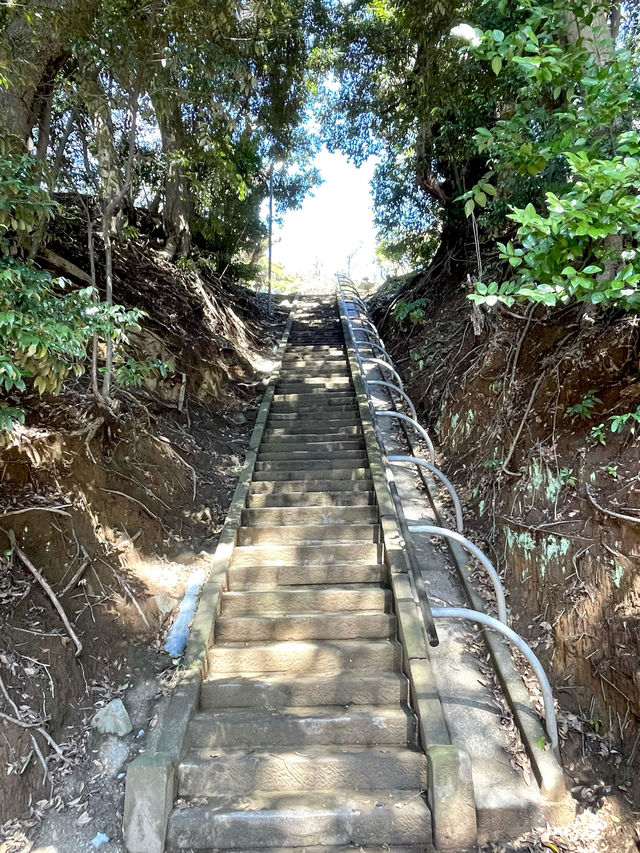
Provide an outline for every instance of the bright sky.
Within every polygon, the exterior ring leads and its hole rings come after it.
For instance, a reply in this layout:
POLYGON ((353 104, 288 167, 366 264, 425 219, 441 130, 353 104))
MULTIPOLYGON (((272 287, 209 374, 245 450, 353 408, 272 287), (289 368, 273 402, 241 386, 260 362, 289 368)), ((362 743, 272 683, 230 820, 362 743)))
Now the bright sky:
POLYGON ((286 213, 281 227, 274 226, 273 260, 282 264, 288 271, 307 276, 319 272, 322 277, 332 279, 336 272, 349 272, 349 255, 351 255, 350 274, 355 280, 367 277, 371 280, 379 280, 380 273, 375 254, 376 243, 373 222, 373 202, 369 183, 373 175, 375 161, 372 157, 359 170, 343 156, 323 149, 315 161, 324 181, 304 203, 300 209, 286 213))

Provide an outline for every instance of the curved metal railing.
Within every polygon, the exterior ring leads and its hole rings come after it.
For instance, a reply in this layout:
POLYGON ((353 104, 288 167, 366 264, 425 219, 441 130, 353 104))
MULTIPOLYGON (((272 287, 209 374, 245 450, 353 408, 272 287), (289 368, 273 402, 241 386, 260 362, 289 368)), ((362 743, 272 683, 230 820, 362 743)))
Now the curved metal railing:
MULTIPOLYGON (((456 530, 427 524, 407 524, 396 485, 392 481, 392 491, 397 502, 403 526, 409 533, 423 533, 442 536, 460 544, 482 564, 490 578, 494 589, 498 619, 482 612, 460 607, 443 607, 431 608, 421 576, 414 577, 431 645, 438 643, 432 618, 457 618, 474 622, 495 630, 512 643, 524 654, 538 679, 543 697, 545 722, 552 749, 558 753, 558 736, 557 721, 551 686, 540 661, 524 639, 508 626, 506 604, 503 586, 497 570, 483 552, 463 535, 463 520, 461 503, 453 485, 435 465, 435 450, 427 431, 418 423, 416 410, 395 368, 380 359, 361 355, 360 347, 378 349, 391 361, 375 325, 366 315, 367 309, 355 286, 347 276, 338 273, 338 290, 356 358, 365 387, 374 420, 381 418, 394 418, 411 426, 426 441, 432 462, 413 455, 387 455, 379 434, 378 439, 384 458, 389 462, 410 462, 417 465, 426 487, 429 485, 422 474, 422 468, 426 468, 443 482, 453 500, 456 514, 456 530), (377 409, 371 396, 370 386, 387 387, 391 404, 395 407, 393 392, 402 396, 412 414, 411 418, 402 412, 377 409), (363 366, 368 363, 389 370, 401 385, 382 380, 368 379, 363 366), (350 291, 349 301, 360 307, 365 317, 356 308, 354 314, 349 311, 344 290, 350 291), (362 333, 367 339, 358 341, 355 336, 362 333), (354 318, 360 325, 353 325, 354 318), (370 336, 378 339, 371 342, 370 336)), ((412 444, 405 427, 405 432, 410 448, 412 444)))

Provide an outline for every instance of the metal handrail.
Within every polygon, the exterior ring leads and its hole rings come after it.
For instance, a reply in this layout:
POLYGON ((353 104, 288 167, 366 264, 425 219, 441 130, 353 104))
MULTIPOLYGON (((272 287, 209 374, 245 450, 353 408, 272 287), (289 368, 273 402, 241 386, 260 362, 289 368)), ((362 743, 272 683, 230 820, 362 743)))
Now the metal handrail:
MULTIPOLYGON (((419 561, 412 541, 409 535, 408 526, 398 491, 390 466, 384 464, 384 469, 386 473, 389 487, 396 510, 399 524, 404 540, 409 563, 409 567, 418 602, 422 615, 422 627, 430 646, 434 647, 440 644, 423 576, 419 567, 419 561)), ((373 417, 375 411, 364 374, 361 357, 353 328, 347 311, 344 295, 339 283, 340 297, 344 314, 351 339, 355 356, 373 417)), ((386 453, 384 445, 378 432, 374 430, 379 449, 384 463, 386 460, 386 453)))
POLYGON ((412 413, 412 417, 417 421, 417 413, 414 404, 404 390, 395 384, 380 380, 369 380, 365 379, 366 385, 372 385, 385 386, 395 391, 402 396, 407 403, 412 413))
MULTIPOLYGON (((435 466, 435 451, 428 434, 418 422, 415 407, 403 389, 385 381, 365 379, 358 344, 379 349, 391 360, 390 356, 384 348, 378 330, 371 321, 358 315, 356 319, 364 320, 374 331, 381 344, 356 340, 355 333, 360 332, 369 338, 370 333, 364 328, 354 328, 347 307, 340 279, 348 281, 347 277, 338 275, 338 287, 355 354, 369 398, 373 416, 398 418, 405 424, 410 423, 427 443, 432 460, 432 464, 420 457, 393 455, 388 457, 378 431, 376 435, 383 458, 390 462, 408 461, 417 464, 424 484, 429 489, 422 473, 423 466, 440 477, 454 500, 458 532, 433 525, 407 524, 395 482, 389 472, 388 478, 403 527, 410 533, 424 533, 444 536, 460 543, 480 561, 488 573, 493 585, 498 613, 498 620, 485 613, 465 608, 451 607, 430 608, 422 574, 417 572, 425 599, 423 606, 423 618, 430 617, 426 627, 431 629, 435 642, 429 640, 433 646, 438 643, 436 631, 431 618, 456 618, 475 622, 496 631, 513 643, 528 660, 538 680, 543 697, 545 724, 553 752, 559 758, 559 746, 557 720, 551 686, 540 661, 525 641, 507 625, 506 603, 501 580, 495 568, 483 552, 462 534, 462 517, 460 501, 451 483, 435 466), (413 418, 401 412, 376 409, 371 398, 368 385, 380 385, 396 391, 405 399, 413 413, 413 418)), ((405 425, 404 430, 410 447, 412 447, 405 425)), ((392 390, 388 393, 395 410, 392 390)), ((381 359, 366 359, 382 364, 381 359)), ((411 546, 411 551, 416 562, 415 550, 411 546)), ((414 570, 414 581, 419 589, 414 570)), ((412 545, 410 536, 406 544, 412 545)), ((358 295, 358 301, 366 308, 358 295)), ((357 293, 355 286, 351 283, 353 290, 357 293)))
POLYGON ((380 359, 371 357, 366 357, 362 359, 363 364, 376 364, 388 371, 397 379, 400 387, 404 390, 404 385, 400 376, 396 370, 391 365, 384 361, 380 359))
POLYGON ((439 468, 422 458, 408 455, 390 455, 388 458, 390 462, 407 462, 427 468, 430 472, 440 479, 447 489, 454 503, 456 516, 456 528, 459 534, 463 534, 464 530, 464 526, 462 514, 462 506, 454 486, 439 468))
POLYGON ((465 608, 449 607, 437 607, 430 610, 435 618, 459 618, 465 620, 472 621, 493 629, 511 641, 528 660, 539 682, 543 698, 545 722, 546 729, 549 737, 551 747, 557 757, 559 744, 557 722, 552 690, 551 686, 541 663, 535 654, 522 637, 506 625, 485 613, 465 608))
MULTIPOLYGON (((378 351, 382 354, 391 362, 392 358, 385 348, 379 344, 373 341, 363 341, 357 342, 368 348, 374 349, 378 351)), ((365 331, 363 330, 355 330, 358 331, 365 331)))
POLYGON ((505 596, 501 580, 497 571, 491 562, 477 546, 460 533, 438 526, 427 524, 413 524, 408 526, 411 533, 423 533, 443 536, 459 543, 482 563, 490 577, 495 593, 498 618, 503 624, 507 625, 507 616, 505 596))
POLYGON ((377 328, 373 322, 366 316, 364 317, 359 314, 356 318, 350 317, 350 319, 357 319, 360 323, 365 323, 371 328, 372 328, 378 337, 378 338, 382 338, 377 328))
POLYGON ((374 413, 377 418, 386 417, 399 419, 411 424, 414 428, 421 436, 427 444, 430 454, 432 464, 435 464, 435 450, 432 442, 426 430, 413 418, 401 412, 379 409, 374 409, 374 413))

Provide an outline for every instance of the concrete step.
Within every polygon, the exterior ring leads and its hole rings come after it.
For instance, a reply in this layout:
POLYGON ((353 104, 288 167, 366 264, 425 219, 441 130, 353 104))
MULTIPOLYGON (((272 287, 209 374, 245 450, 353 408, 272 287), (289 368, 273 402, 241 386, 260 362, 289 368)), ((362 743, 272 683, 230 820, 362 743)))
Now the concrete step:
POLYGON ((319 394, 311 394, 307 400, 274 400, 269 411, 271 415, 292 413, 301 414, 320 412, 324 414, 349 413, 358 411, 355 398, 350 394, 343 396, 330 397, 319 394))
POLYGON ((336 565, 332 564, 300 566, 296 565, 286 566, 281 565, 269 566, 229 567, 227 575, 229 590, 244 590, 277 588, 281 586, 308 586, 312 588, 319 585, 381 584, 387 580, 387 568, 382 564, 357 564, 336 565))
POLYGON ((332 586, 307 588, 299 586, 282 586, 272 592, 261 589, 241 591, 225 591, 222 597, 222 615, 226 617, 250 614, 282 613, 291 614, 319 614, 323 612, 358 611, 384 611, 390 607, 390 591, 379 586, 371 584, 367 585, 332 586))
POLYGON ((341 426, 361 425, 359 413, 355 415, 350 412, 340 412, 337 407, 327 410, 323 410, 321 422, 319 421, 315 412, 309 410, 301 411, 296 410, 286 411, 276 411, 271 407, 266 425, 266 429, 289 427, 299 425, 313 428, 304 430, 308 432, 316 432, 319 428, 324 435, 327 430, 332 431, 341 426))
POLYGON ((310 405, 338 405, 350 403, 355 403, 355 393, 350 389, 334 389, 316 388, 311 391, 301 392, 287 392, 276 389, 273 400, 273 405, 284 403, 295 404, 301 408, 310 405))
POLYGON ((246 509, 242 511, 241 523, 245 526, 279 526, 307 524, 314 525, 336 523, 348 524, 355 523, 378 523, 378 508, 374 506, 343 506, 334 504, 326 506, 314 506, 279 508, 246 509))
POLYGON ((348 366, 345 361, 341 366, 337 366, 321 371, 300 371, 285 369, 281 370, 278 377, 278 385, 284 381, 288 381, 288 377, 293 373, 300 373, 301 377, 294 382, 303 390, 312 390, 317 386, 322 386, 328 383, 343 386, 347 385, 351 386, 352 382, 348 366))
POLYGON ((355 639, 382 638, 395 636, 396 620, 394 616, 381 612, 356 612, 346 611, 341 613, 265 614, 250 614, 243 616, 218 617, 215 623, 215 641, 242 642, 355 639))
POLYGON ((244 674, 271 673, 337 675, 344 672, 355 672, 359 674, 390 672, 398 669, 400 662, 400 645, 394 640, 340 640, 333 642, 318 641, 292 642, 280 642, 257 644, 216 644, 210 648, 208 655, 211 676, 231 674, 240 679, 244 674))
POLYGON ((255 467, 255 471, 312 471, 319 467, 323 471, 348 467, 350 464, 357 465, 366 464, 369 460, 364 450, 337 450, 333 451, 321 450, 292 450, 287 453, 268 453, 265 460, 265 454, 260 453, 255 467))
POLYGON ((380 541, 380 529, 378 524, 367 523, 363 524, 351 523, 328 523, 330 524, 239 527, 237 535, 237 544, 241 546, 258 545, 268 545, 276 548, 283 544, 306 543, 322 543, 330 547, 336 542, 367 543, 376 543, 380 541))
POLYGON ((373 543, 338 543, 329 545, 300 543, 295 545, 257 545, 235 546, 231 566, 276 565, 318 565, 336 563, 361 562, 369 564, 378 562, 380 558, 380 545, 373 543))
POLYGON ((361 424, 349 426, 340 426, 320 432, 312 430, 305 432, 296 431, 287 426, 266 429, 263 438, 264 442, 271 442, 282 438, 296 442, 308 440, 315 443, 319 442, 332 441, 343 438, 346 440, 353 440, 363 436, 361 424))
POLYGON ((299 345, 295 341, 290 340, 284 354, 283 358, 285 361, 299 359, 307 360, 311 359, 319 361, 323 363, 328 359, 346 361, 344 341, 336 346, 335 344, 316 347, 307 345, 299 345))
POLYGON ((333 846, 344 845, 356 850, 361 846, 369 853, 377 847, 387 848, 397 845, 417 845, 421 853, 433 853, 431 842, 431 815, 424 799, 414 792, 386 790, 361 793, 351 791, 325 792, 318 790, 289 795, 254 792, 249 796, 235 800, 231 797, 212 799, 203 803, 199 800, 185 808, 174 809, 170 815, 167 836, 167 853, 190 850, 205 853, 230 849, 245 853, 252 849, 294 847, 301 853, 314 845, 333 846))
POLYGON ((304 370, 281 370, 276 381, 276 392, 283 394, 303 394, 314 390, 326 391, 331 389, 342 390, 349 387, 353 394, 353 381, 346 366, 342 369, 337 369, 321 371, 315 369, 311 372, 304 370))
MULTIPOLYGON (((330 491, 301 491, 273 493, 262 492, 253 492, 247 496, 247 506, 251 508, 274 507, 330 507, 338 505, 347 506, 361 506, 372 505, 373 499, 373 491, 330 491)), ((265 486, 261 482, 259 486, 265 486)))
MULTIPOLYGON (((251 482, 249 489, 249 494, 308 493, 315 493, 319 492, 328 493, 347 492, 351 493, 360 492, 371 492, 373 488, 372 480, 367 476, 360 479, 354 480, 342 479, 306 479, 274 481, 262 480, 251 482)), ((322 476, 322 472, 317 472, 316 477, 322 476)))
POLYGON ((326 438, 322 441, 310 441, 304 437, 300 439, 296 436, 278 436, 263 441, 260 446, 258 459, 262 461, 290 458, 295 454, 314 454, 317 459, 326 453, 333 457, 338 453, 348 451, 365 452, 365 443, 362 437, 355 435, 344 438, 337 437, 333 438, 326 438))
POLYGON ((300 752, 292 750, 253 750, 249 753, 236 749, 230 750, 190 749, 179 765, 178 796, 209 797, 222 793, 234 796, 250 795, 255 790, 286 792, 323 790, 366 791, 377 788, 384 779, 384 788, 418 792, 425 789, 427 780, 426 757, 421 753, 406 748, 389 746, 383 747, 349 746, 338 747, 311 746, 300 752))
MULTIPOLYGON (((323 480, 356 480, 369 478, 369 468, 350 466, 346 460, 340 468, 330 469, 320 464, 312 470, 299 470, 294 472, 297 481, 312 481, 318 479, 320 475, 323 480)), ((283 481, 296 482, 291 480, 292 472, 288 470, 270 470, 265 471, 257 470, 253 476, 253 483, 264 481, 269 482, 283 481)))
POLYGON ((407 708, 399 706, 392 707, 356 706, 349 708, 327 705, 320 707, 286 707, 279 712, 258 708, 211 713, 200 712, 193 717, 189 729, 189 741, 191 748, 267 748, 331 745, 386 745, 403 746, 414 739, 414 718, 407 708))
POLYGON ((264 709, 268 712, 289 707, 328 706, 389 706, 406 702, 408 686, 406 678, 402 673, 387 671, 363 674, 356 671, 333 675, 297 675, 288 673, 237 677, 232 673, 226 678, 209 677, 203 681, 200 694, 200 707, 203 711, 236 708, 264 709))

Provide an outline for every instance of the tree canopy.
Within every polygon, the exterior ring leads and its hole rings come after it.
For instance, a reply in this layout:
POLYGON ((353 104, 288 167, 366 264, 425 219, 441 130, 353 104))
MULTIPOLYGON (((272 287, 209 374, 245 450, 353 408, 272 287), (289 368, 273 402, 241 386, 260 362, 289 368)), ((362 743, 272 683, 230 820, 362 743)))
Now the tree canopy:
POLYGON ((80 370, 88 340, 106 339, 107 360, 101 398, 109 399, 114 340, 123 340, 137 317, 118 310, 111 274, 112 244, 136 229, 136 207, 142 205, 159 221, 160 246, 167 259, 202 259, 212 268, 242 275, 259 253, 265 231, 259 210, 271 183, 280 208, 296 206, 318 179, 313 160, 321 140, 358 163, 373 155, 379 159, 373 187, 381 253, 395 262, 424 267, 439 257, 442 269, 463 281, 471 270, 476 283, 470 298, 490 305, 528 299, 551 305, 571 300, 637 311, 640 300, 640 133, 636 5, 584 0, 436 0, 431 4, 410 0, 27 0, 0 6, 0 273, 4 282, 0 328, 5 351, 0 370, 5 392, 30 382, 40 390, 55 390, 69 370, 80 370), (36 260, 61 193, 77 199, 86 212, 92 287, 80 293, 39 269, 36 260), (94 263, 96 251, 104 252, 105 282, 98 293, 94 263), (273 170, 275 161, 286 161, 285 171, 273 170))

